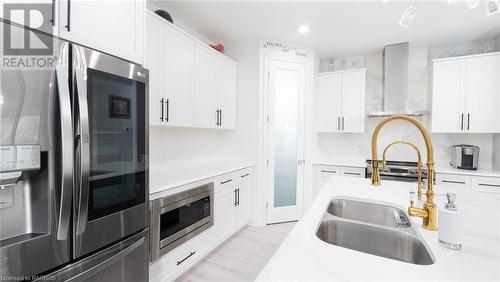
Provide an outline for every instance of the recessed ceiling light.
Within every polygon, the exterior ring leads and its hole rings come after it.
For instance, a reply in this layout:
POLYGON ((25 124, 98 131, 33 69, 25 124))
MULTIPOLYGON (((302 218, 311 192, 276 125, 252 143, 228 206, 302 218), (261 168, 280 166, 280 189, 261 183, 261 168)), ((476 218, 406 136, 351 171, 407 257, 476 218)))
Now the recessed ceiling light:
POLYGON ((496 0, 487 0, 485 4, 486 11, 486 15, 489 16, 493 15, 499 12, 500 12, 500 8, 499 5, 496 0))
POLYGON ((298 30, 300 32, 298 33, 304 34, 308 32, 309 31, 309 27, 306 25, 301 25, 298 30))
POLYGON ((467 0, 467 5, 469 9, 473 9, 480 5, 480 0, 467 0))

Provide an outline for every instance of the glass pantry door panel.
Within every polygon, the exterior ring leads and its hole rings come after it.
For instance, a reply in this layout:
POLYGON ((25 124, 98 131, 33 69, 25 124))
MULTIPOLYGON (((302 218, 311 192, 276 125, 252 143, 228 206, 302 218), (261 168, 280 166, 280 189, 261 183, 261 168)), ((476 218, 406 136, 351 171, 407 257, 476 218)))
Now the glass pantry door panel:
POLYGON ((275 73, 274 110, 274 203, 274 207, 293 206, 297 204, 297 173, 298 131, 298 72, 294 70, 282 69, 277 69, 275 73))
POLYGON ((89 117, 90 145, 89 221, 116 212, 144 203, 145 198, 145 87, 143 83, 95 70, 88 69, 88 95, 89 117))

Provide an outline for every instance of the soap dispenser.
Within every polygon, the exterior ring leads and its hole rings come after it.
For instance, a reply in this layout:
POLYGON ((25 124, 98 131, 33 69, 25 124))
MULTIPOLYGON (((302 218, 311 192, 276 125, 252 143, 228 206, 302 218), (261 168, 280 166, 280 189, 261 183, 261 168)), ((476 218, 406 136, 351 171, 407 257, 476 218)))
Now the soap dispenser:
POLYGON ((445 247, 456 250, 460 250, 462 246, 463 232, 463 222, 462 215, 459 211, 455 203, 456 195, 453 193, 446 193, 447 201, 444 206, 445 207, 439 209, 438 218, 438 239, 440 244, 445 247))

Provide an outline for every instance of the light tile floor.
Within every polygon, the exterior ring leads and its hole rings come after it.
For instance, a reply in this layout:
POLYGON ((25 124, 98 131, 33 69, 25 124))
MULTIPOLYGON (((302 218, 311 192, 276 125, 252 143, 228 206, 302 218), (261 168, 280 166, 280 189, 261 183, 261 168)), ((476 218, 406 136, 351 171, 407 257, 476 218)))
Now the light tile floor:
POLYGON ((289 223, 275 224, 262 227, 257 227, 247 226, 229 239, 205 258, 189 270, 176 281, 183 282, 220 282, 253 281, 257 276, 272 256, 283 240, 296 223, 294 221, 289 223))

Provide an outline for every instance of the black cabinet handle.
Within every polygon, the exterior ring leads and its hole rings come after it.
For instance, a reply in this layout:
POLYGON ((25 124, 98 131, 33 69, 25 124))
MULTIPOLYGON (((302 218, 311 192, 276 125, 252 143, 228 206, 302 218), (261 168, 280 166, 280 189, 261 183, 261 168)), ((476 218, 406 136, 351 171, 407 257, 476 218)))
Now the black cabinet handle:
POLYGON ((340 115, 337 119, 337 130, 340 130, 340 115))
POLYGON ((233 179, 229 179, 225 181, 220 182, 222 183, 220 184, 225 184, 231 182, 232 180, 233 179))
POLYGON ((220 113, 219 111, 220 115, 219 127, 220 126, 222 126, 223 117, 222 114, 222 109, 220 109, 220 113))
POLYGON ((183 259, 179 261, 177 261, 177 265, 179 265, 188 259, 196 253, 197 252, 190 252, 190 254, 186 257, 183 259))
POLYGON ((334 174, 338 172, 334 170, 320 170, 320 172, 330 173, 334 173, 334 174))
POLYGON ((161 113, 160 120, 163 121, 164 121, 164 98, 162 98, 160 102, 161 104, 161 113))
POLYGON ((342 130, 344 130, 344 126, 345 122, 344 123, 345 119, 344 121, 344 116, 342 116, 342 130))
POLYGON ((68 32, 70 32, 71 18, 71 0, 67 0, 67 23, 65 27, 66 28, 68 32))
POLYGON ((250 173, 245 174, 240 176, 242 178, 246 177, 250 175, 250 173))
POLYGON ((239 207, 240 201, 240 190, 238 187, 237 192, 237 204, 239 207))
POLYGON ((56 5, 55 1, 57 0, 52 0, 51 14, 51 18, 50 23, 51 21, 52 26, 55 26, 55 3, 56 5))
POLYGON ((461 117, 461 128, 459 129, 463 130, 464 128, 464 115, 462 112, 461 117))
POLYGON ((237 189, 235 189, 234 191, 233 189, 234 197, 234 201, 233 204, 235 208, 237 205, 237 189))
POLYGON ((216 112, 216 126, 219 126, 219 109, 217 109, 216 112))
POLYGON ((345 175, 359 175, 357 176, 361 175, 361 173, 349 172, 344 172, 345 175))
POLYGON ((458 184, 463 184, 463 185, 467 183, 460 181, 444 180, 442 180, 443 183, 447 183, 458 184))
POLYGON ((167 106, 166 115, 166 122, 169 122, 169 99, 166 99, 166 108, 167 106))
POLYGON ((470 113, 468 113, 467 116, 467 130, 470 130, 470 113))
POLYGON ((500 188, 500 184, 492 184, 482 183, 478 183, 479 186, 495 187, 496 187, 500 188))

